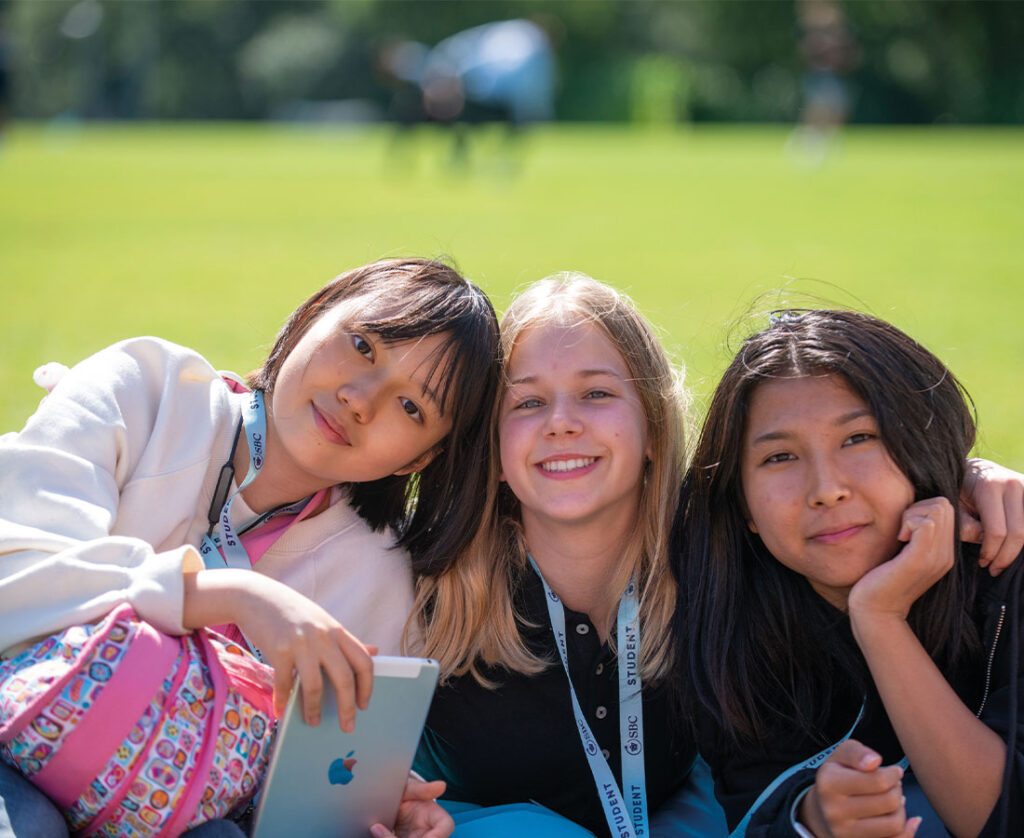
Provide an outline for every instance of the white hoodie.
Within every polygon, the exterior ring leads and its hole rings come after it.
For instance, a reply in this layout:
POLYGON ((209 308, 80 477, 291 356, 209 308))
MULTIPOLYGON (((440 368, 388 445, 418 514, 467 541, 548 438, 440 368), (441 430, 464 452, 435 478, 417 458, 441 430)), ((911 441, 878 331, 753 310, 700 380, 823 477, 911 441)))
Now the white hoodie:
MULTIPOLYGON (((219 470, 229 456, 239 412, 221 375, 195 352, 156 338, 146 337, 122 341, 84 360, 65 375, 20 432, 0 436, 0 650, 75 624, 94 621, 122 602, 130 602, 141 617, 168 633, 182 634, 183 570, 202 566, 195 549, 208 528, 207 515, 219 470)), ((394 547, 391 533, 374 533, 347 503, 342 492, 335 492, 335 502, 320 514, 291 526, 256 563, 255 570, 285 583, 321 605, 359 639, 378 646, 382 654, 398 654, 401 632, 412 603, 412 580, 407 553, 394 547)), ((232 519, 242 522, 253 516, 240 496, 233 502, 232 519)))

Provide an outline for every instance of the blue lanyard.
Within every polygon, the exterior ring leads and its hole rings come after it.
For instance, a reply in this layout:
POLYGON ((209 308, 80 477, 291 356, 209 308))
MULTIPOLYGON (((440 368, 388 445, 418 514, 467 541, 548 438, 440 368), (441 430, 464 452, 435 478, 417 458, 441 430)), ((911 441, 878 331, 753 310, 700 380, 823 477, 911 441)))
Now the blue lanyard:
POLYGON ((548 585, 532 556, 527 556, 544 587, 545 599, 560 658, 567 677, 575 721, 611 833, 618 838, 640 838, 649 834, 643 748, 644 736, 643 731, 642 684, 639 669, 639 606, 635 582, 631 580, 619 603, 617 622, 621 762, 624 796, 584 716, 572 683, 568 665, 564 609, 559 598, 548 585))
MULTIPOLYGON (((234 493, 223 502, 217 516, 222 534, 211 531, 204 536, 199 549, 207 569, 226 567, 251 570, 252 564, 231 522, 230 512, 232 503, 242 490, 252 483, 258 474, 264 462, 266 439, 266 418, 262 391, 239 394, 234 398, 241 404, 242 424, 249 450, 249 466, 245 477, 234 493)), ((211 509, 211 516, 220 496, 226 495, 234 473, 233 462, 233 448, 231 460, 222 469, 211 509)))
MULTIPOLYGON (((756 811, 783 782, 798 772, 807 769, 816 769, 831 755, 840 744, 850 738, 861 720, 865 710, 866 702, 863 702, 857 716, 849 730, 836 742, 803 761, 790 767, 777 776, 762 792, 737 826, 730 834, 729 838, 743 838, 750 820, 756 811)), ((909 763, 905 757, 898 764, 906 770, 909 763)))

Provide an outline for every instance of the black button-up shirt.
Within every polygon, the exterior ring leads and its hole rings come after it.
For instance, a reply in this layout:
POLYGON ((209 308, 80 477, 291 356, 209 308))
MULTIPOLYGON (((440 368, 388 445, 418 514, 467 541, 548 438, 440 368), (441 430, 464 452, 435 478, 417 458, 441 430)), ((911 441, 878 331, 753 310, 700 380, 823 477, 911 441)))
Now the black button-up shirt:
MULTIPOLYGON (((485 674, 500 685, 494 689, 483 688, 471 675, 453 679, 436 691, 414 768, 428 779, 444 779, 449 784, 445 798, 488 806, 529 801, 540 803, 603 837, 610 834, 574 719, 568 684, 558 655, 545 604, 542 583, 533 571, 526 572, 516 601, 521 613, 537 626, 520 629, 529 648, 553 661, 540 675, 527 676, 494 669, 485 674)), ((621 787, 619 696, 617 659, 585 614, 565 609, 569 669, 582 711, 621 787)), ((645 686, 643 700, 645 767, 649 809, 651 813, 683 783, 697 751, 681 725, 669 718, 671 703, 666 688, 645 686)))

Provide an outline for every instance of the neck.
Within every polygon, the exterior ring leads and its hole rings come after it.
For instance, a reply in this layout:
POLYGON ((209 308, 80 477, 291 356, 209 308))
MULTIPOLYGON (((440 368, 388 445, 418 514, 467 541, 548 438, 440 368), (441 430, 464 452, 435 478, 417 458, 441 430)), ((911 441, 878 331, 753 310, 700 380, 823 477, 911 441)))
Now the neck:
POLYGON ((603 642, 606 638, 618 605, 618 593, 612 583, 621 568, 628 532, 610 532, 605 528, 592 528, 582 532, 578 529, 560 527, 549 522, 532 519, 524 513, 523 526, 526 544, 549 586, 569 609, 585 613, 598 631, 603 642))
MULTIPOLYGON (((246 503, 253 512, 260 514, 276 507, 298 501, 311 495, 330 484, 297 468, 290 468, 275 431, 268 406, 267 415, 267 436, 263 463, 257 477, 242 493, 246 503)), ((244 427, 235 450, 233 460, 236 483, 241 484, 248 472, 250 464, 250 453, 244 427)))

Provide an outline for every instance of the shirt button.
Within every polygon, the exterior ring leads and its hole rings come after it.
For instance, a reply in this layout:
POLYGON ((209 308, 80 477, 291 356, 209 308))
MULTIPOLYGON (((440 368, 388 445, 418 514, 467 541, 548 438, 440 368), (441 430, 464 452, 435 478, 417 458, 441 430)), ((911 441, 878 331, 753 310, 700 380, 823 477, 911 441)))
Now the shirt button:
POLYGON ((582 624, 577 624, 576 628, 577 634, 584 635, 588 634, 590 629, 588 625, 584 623, 580 623, 582 624))
POLYGON ((606 760, 610 757, 610 751, 607 749, 602 749, 602 754, 606 760))
POLYGON ((597 719, 604 719, 607 715, 607 708, 604 706, 598 706, 595 711, 595 715, 597 719))
POLYGON ((596 668, 595 670, 595 674, 599 676, 603 673, 604 669, 604 667, 603 663, 599 663, 596 668))

